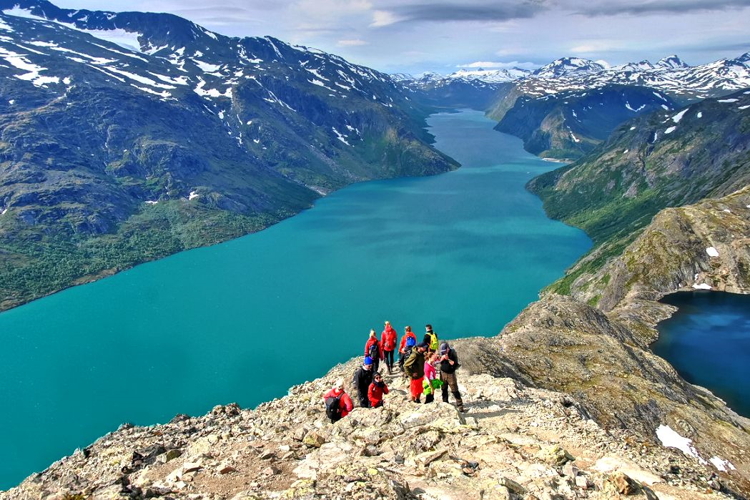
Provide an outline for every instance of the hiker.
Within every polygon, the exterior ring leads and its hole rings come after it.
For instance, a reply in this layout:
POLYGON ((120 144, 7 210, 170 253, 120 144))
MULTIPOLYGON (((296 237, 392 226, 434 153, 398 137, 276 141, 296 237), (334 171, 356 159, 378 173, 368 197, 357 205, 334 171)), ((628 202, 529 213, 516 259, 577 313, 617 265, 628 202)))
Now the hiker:
POLYGON ((380 372, 376 372, 373 377, 373 381, 370 385, 368 391, 368 397, 371 408, 377 408, 383 406, 383 395, 389 393, 389 389, 383 380, 380 372))
POLYGON ((406 344, 403 348, 400 361, 401 362, 402 376, 404 380, 410 380, 410 375, 403 366, 405 362, 410 356, 416 345, 416 339, 413 337, 407 337, 406 340, 406 344))
POLYGON ((428 344, 429 348, 429 352, 437 352, 438 350, 439 342, 437 334, 433 330, 432 325, 428 324, 425 326, 426 332, 422 342, 428 344))
POLYGON ((381 335, 381 345, 384 355, 384 359, 387 366, 388 374, 392 374, 392 370, 394 361, 394 351, 396 347, 397 333, 391 325, 389 321, 385 321, 385 327, 381 335))
POLYGON ((359 369, 355 371, 353 383, 357 390, 359 403, 360 406, 365 408, 369 407, 368 392, 369 387, 373 379, 373 360, 368 356, 366 356, 362 365, 359 369))
POLYGON ((364 351, 364 355, 371 358, 373 363, 373 367, 372 372, 377 372, 379 367, 379 363, 383 358, 383 350, 380 342, 378 341, 376 331, 373 329, 371 329, 369 335, 368 341, 366 343, 364 351))
POLYGON ((456 402, 457 409, 461 412, 465 412, 465 410, 459 389, 456 375, 456 371, 460 366, 457 355, 454 349, 450 347, 447 342, 443 342, 440 346, 439 356, 441 372, 440 377, 443 383, 442 388, 442 400, 447 403, 448 401, 448 388, 450 388, 456 402))
POLYGON ((437 373, 435 365, 438 359, 438 353, 433 353, 425 357, 426 359, 424 365, 423 394, 425 394, 425 405, 434 401, 434 395, 435 391, 442 383, 437 377, 437 373))
POLYGON ((405 359, 408 358, 408 354, 406 353, 407 343, 407 339, 412 338, 414 343, 412 345, 416 345, 416 335, 412 331, 411 326, 405 326, 405 333, 401 340, 399 351, 399 367, 403 373, 403 367, 405 359))
POLYGON ((343 379, 338 379, 332 389, 323 396, 326 406, 326 414, 331 421, 333 423, 346 416, 353 410, 353 403, 349 395, 344 390, 344 383, 343 379))
POLYGON ((404 372, 409 375, 410 383, 410 401, 417 403, 421 403, 420 396, 423 390, 422 383, 424 375, 425 352, 429 346, 424 343, 420 343, 413 348, 411 353, 404 363, 404 372))

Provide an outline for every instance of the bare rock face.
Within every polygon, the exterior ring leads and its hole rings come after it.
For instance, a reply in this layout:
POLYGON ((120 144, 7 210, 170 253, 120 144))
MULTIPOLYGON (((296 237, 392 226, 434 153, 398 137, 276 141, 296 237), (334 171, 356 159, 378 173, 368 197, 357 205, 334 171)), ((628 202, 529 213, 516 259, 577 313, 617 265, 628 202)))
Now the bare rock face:
MULTIPOLYGON (((609 499, 625 493, 635 498, 715 499, 731 498, 709 484, 710 470, 680 453, 663 447, 634 443, 629 432, 616 429, 606 430, 590 418, 579 402, 564 394, 531 388, 511 379, 459 369, 459 381, 468 413, 461 415, 453 405, 439 401, 420 405, 407 401, 406 386, 397 375, 386 377, 392 389, 381 409, 355 408, 352 413, 333 425, 326 419, 322 396, 342 374, 351 373, 355 360, 333 369, 326 377, 291 388, 289 396, 260 405, 256 410, 241 410, 235 405, 219 406, 203 417, 177 417, 167 424, 150 427, 125 426, 24 481, 19 487, 0 494, 2 500, 78 498, 97 499, 154 498, 230 500, 286 498, 426 499, 439 498, 472 499, 609 499)), ((469 340, 455 343, 468 364, 469 340)))
MULTIPOLYGON (((571 286, 571 297, 548 294, 525 310, 506 327, 497 339, 480 341, 468 340, 465 348, 494 374, 511 376, 527 384, 568 394, 578 401, 596 422, 609 430, 617 428, 630 431, 634 450, 662 445, 659 430, 669 428, 690 441, 692 448, 685 448, 698 469, 708 466, 703 474, 708 482, 718 481, 722 488, 744 498, 750 493, 750 420, 738 415, 707 390, 687 383, 668 363, 651 352, 648 345, 659 337, 654 325, 672 314, 676 308, 656 302, 667 294, 682 290, 711 289, 750 294, 750 187, 721 199, 704 201, 696 205, 663 210, 634 242, 593 276, 584 274, 571 286), (722 467, 722 460, 731 461, 732 467, 722 467)), ((621 495, 625 484, 619 479, 610 482, 621 495)))

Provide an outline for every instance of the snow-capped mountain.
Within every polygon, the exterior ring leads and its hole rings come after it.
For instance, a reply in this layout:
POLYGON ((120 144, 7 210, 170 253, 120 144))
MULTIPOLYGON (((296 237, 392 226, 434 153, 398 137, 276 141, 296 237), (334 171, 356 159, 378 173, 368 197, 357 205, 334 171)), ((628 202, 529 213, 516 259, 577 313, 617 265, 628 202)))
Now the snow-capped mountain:
POLYGON ((647 86, 667 93, 679 100, 688 101, 710 97, 718 97, 750 86, 750 52, 735 59, 725 59, 702 65, 690 66, 675 55, 668 56, 654 64, 646 60, 615 66, 580 58, 568 57, 556 60, 532 72, 516 68, 509 70, 462 70, 446 76, 431 73, 416 77, 400 74, 398 80, 413 89, 428 89, 449 85, 457 80, 475 85, 512 83, 517 86, 519 95, 541 96, 588 88, 600 88, 609 84, 647 86))
POLYGON ((544 66, 533 72, 532 77, 542 79, 551 79, 563 77, 578 77, 598 73, 607 69, 604 65, 590 60, 572 57, 570 58, 566 57, 554 61, 544 66))
POLYGON ((420 116, 424 114, 389 76, 315 49, 291 45, 273 38, 233 38, 214 33, 186 20, 169 14, 123 13, 60 9, 45 0, 0 0, 0 207, 0 296, 14 298, 0 307, 7 307, 67 286, 86 275, 109 272, 191 247, 209 244, 251 232, 310 206, 321 195, 358 180, 444 172, 457 164, 429 146, 420 116), (106 259, 90 250, 100 238, 106 238, 106 259), (30 250, 29 243, 43 240, 45 251, 30 250), (58 267, 51 255, 65 255, 66 266, 58 267), (39 276, 31 290, 23 273, 39 276))

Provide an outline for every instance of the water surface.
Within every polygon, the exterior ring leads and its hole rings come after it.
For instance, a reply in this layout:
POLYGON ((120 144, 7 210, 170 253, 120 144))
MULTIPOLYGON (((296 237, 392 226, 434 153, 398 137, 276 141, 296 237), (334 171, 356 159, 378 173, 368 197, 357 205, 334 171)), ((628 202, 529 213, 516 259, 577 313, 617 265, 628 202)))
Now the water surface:
POLYGON ((735 411, 750 418, 750 295, 740 295, 710 291, 677 292, 666 297, 660 301, 680 308, 676 314, 658 325, 659 339, 651 347, 654 353, 670 362, 686 381, 705 387, 724 400, 735 411))
POLYGON ((408 323, 419 333, 430 322, 442 338, 495 334, 591 246, 583 232, 546 218, 539 200, 523 189, 529 179, 556 167, 525 152, 519 139, 492 131, 494 123, 476 111, 435 115, 428 120, 438 148, 464 164, 459 170, 439 176, 360 183, 321 199, 314 208, 261 232, 212 247, 189 251, 39 300, 0 315, 3 346, 0 355, 0 488, 6 488, 126 422, 145 425, 168 421, 177 413, 202 414, 215 405, 236 402, 246 408, 285 394, 290 386, 323 375, 331 366, 361 353, 370 328, 381 332, 384 320, 390 320, 401 334, 408 323))

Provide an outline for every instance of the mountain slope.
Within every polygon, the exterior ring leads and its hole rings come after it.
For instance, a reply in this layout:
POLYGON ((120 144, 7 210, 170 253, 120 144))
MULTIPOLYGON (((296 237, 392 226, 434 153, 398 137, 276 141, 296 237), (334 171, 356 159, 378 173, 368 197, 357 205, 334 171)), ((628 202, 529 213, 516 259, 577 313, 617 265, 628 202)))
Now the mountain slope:
POLYGON ((386 75, 349 63, 339 57, 268 38, 231 38, 212 33, 184 19, 164 14, 122 13, 62 10, 42 0, 0 3, 0 128, 0 308, 7 308, 70 285, 185 249, 226 240, 261 228, 310 206, 317 197, 356 181, 397 176, 434 174, 455 168, 457 164, 429 146, 430 136, 423 130, 425 110, 411 103, 400 87, 386 75))
POLYGON ((595 242, 595 249, 564 279, 552 288, 565 293, 579 274, 600 268, 610 255, 618 254, 638 233, 660 209, 693 203, 708 197, 723 196, 750 184, 750 91, 744 91, 719 99, 709 99, 675 112, 658 112, 635 119, 619 127, 601 147, 577 162, 533 179, 527 186, 544 200, 545 209, 550 216, 584 229, 595 242))
POLYGON ((514 135, 524 140, 524 148, 534 154, 544 157, 563 159, 579 158, 604 141, 617 126, 633 117, 660 109, 670 110, 675 108, 675 103, 665 95, 648 88, 632 86, 609 85, 605 87, 550 95, 542 98, 519 97, 496 126, 496 130, 514 135))
MULTIPOLYGON (((426 405, 411 404, 405 396, 408 388, 398 375, 384 377, 391 388, 380 409, 357 408, 333 425, 326 419, 322 397, 340 376, 348 380, 359 359, 336 366, 323 378, 292 387, 288 396, 261 405, 253 410, 242 410, 236 405, 216 406, 208 415, 197 417, 179 415, 166 424, 149 427, 126 425, 25 480, 20 486, 0 494, 2 500, 17 500, 55 495, 64 498, 210 498, 214 499, 337 498, 412 500, 423 498, 501 498, 612 499, 626 493, 634 498, 730 499, 738 472, 723 474, 720 481, 712 472, 719 472, 713 463, 705 465, 651 436, 646 437, 630 430, 599 426, 573 396, 532 387, 495 373, 507 357, 500 353, 498 339, 483 339, 483 347, 476 338, 456 341, 455 346, 467 362, 459 373, 461 389, 470 406, 467 414, 458 413, 453 405, 439 401, 426 405)), ((735 468, 723 450, 714 456, 709 444, 702 443, 698 451, 722 466, 735 468)))

